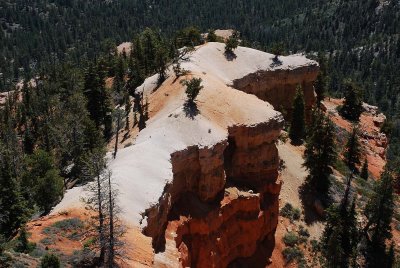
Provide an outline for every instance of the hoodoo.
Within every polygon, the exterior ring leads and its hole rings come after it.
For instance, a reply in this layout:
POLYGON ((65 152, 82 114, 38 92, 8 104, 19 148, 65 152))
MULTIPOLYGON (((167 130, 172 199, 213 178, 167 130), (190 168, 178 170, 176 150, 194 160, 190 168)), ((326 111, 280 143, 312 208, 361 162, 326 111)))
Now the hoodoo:
MULTIPOLYGON (((300 55, 279 57, 279 62, 274 61, 274 55, 248 48, 238 47, 233 58, 225 58, 223 43, 209 43, 196 48, 187 62, 182 63, 182 68, 188 71, 188 75, 176 78, 171 70, 168 80, 156 88, 157 75, 149 78, 139 87, 150 100, 150 118, 145 129, 139 133, 133 145, 120 150, 115 160, 111 160, 110 166, 120 191, 120 204, 124 212, 124 220, 131 226, 140 226, 144 235, 151 237, 155 254, 153 265, 204 267, 226 267, 230 265, 265 265, 274 247, 274 235, 278 220, 278 200, 281 184, 278 171, 280 160, 276 144, 285 120, 278 110, 280 106, 289 111, 297 84, 303 85, 307 107, 314 103, 314 94, 312 84, 318 73, 318 64, 300 55), (179 81, 201 77, 204 88, 197 97, 195 111, 187 109, 185 87, 179 81)), ((79 196, 85 194, 82 188, 75 188, 67 192, 63 200, 52 213, 79 205, 79 196)))

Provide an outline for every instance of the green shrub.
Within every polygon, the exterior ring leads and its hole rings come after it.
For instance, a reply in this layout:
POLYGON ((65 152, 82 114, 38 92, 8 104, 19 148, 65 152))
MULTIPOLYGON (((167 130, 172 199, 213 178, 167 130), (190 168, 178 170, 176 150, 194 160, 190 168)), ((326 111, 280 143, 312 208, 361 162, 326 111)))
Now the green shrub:
POLYGON ((36 246, 36 244, 31 242, 29 242, 28 237, 29 235, 25 228, 23 227, 20 232, 18 238, 16 239, 16 243, 15 248, 14 246, 15 251, 23 253, 28 253, 34 250, 36 246))
POLYGON ((299 261, 303 259, 304 258, 304 254, 300 248, 296 247, 287 247, 289 248, 285 248, 282 253, 287 263, 289 263, 293 261, 299 261))
POLYGON ((58 257, 56 255, 52 254, 46 254, 42 259, 40 264, 40 268, 59 268, 60 266, 60 261, 58 257))
POLYGON ((52 227, 60 229, 65 231, 70 230, 74 230, 79 229, 83 227, 83 225, 82 221, 78 218, 70 218, 72 219, 67 219, 60 221, 57 222, 52 225, 52 227))
POLYGON ((83 222, 78 218, 73 218, 69 219, 66 219, 55 223, 50 226, 43 229, 42 233, 51 236, 50 238, 46 238, 41 241, 44 244, 53 244, 51 240, 54 240, 54 235, 60 235, 67 238, 71 240, 79 240, 82 234, 82 229, 84 226, 83 222))
POLYGON ((44 244, 42 245, 46 245, 46 246, 55 244, 55 239, 53 235, 49 237, 46 237, 40 240, 40 243, 44 244))
POLYGON ((309 231, 305 228, 303 227, 305 226, 300 225, 299 228, 299 235, 304 237, 308 237, 306 238, 310 237, 309 231))
POLYGON ((286 203, 284 207, 282 208, 280 212, 281 216, 282 216, 289 219, 292 222, 296 220, 299 220, 301 215, 301 210, 298 208, 294 208, 290 203, 286 203))
POLYGON ((296 245, 299 241, 299 237, 293 232, 288 232, 288 234, 287 232, 283 238, 283 242, 285 243, 285 245, 292 247, 296 245))

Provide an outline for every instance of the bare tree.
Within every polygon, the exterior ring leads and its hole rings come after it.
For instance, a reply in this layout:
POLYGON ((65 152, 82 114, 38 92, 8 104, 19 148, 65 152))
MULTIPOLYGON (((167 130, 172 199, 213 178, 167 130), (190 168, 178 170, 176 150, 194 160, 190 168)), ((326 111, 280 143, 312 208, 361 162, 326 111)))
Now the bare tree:
POLYGON ((97 243, 94 244, 95 249, 100 251, 99 259, 99 263, 104 263, 106 251, 106 246, 107 244, 105 223, 106 219, 106 215, 105 215, 107 207, 106 206, 107 196, 104 190, 107 182, 104 177, 106 165, 106 161, 104 157, 104 150, 95 150, 86 156, 85 163, 84 173, 86 178, 94 178, 96 181, 88 183, 86 187, 87 195, 83 200, 87 206, 88 209, 94 212, 94 216, 92 218, 93 222, 93 226, 98 236, 97 243))
POLYGON ((187 74, 189 72, 181 67, 181 62, 189 61, 190 57, 190 54, 194 51, 194 47, 184 47, 186 48, 178 49, 176 50, 175 55, 172 62, 173 66, 173 70, 176 76, 176 78, 180 78, 179 77, 187 74))
POLYGON ((116 188, 112 182, 112 175, 111 171, 107 171, 107 179, 108 183, 107 187, 108 193, 108 265, 110 268, 114 267, 114 265, 117 259, 121 259, 125 258, 123 249, 125 245, 122 239, 125 234, 125 227, 119 217, 121 210, 118 204, 118 197, 119 193, 116 188))
POLYGON ((94 228, 97 238, 91 250, 98 251, 99 253, 98 265, 105 265, 111 268, 116 266, 116 259, 124 260, 124 249, 125 245, 122 238, 125 234, 125 227, 120 218, 121 209, 118 205, 118 195, 119 193, 112 181, 113 180, 111 171, 107 169, 106 161, 103 154, 94 153, 87 159, 93 162, 88 163, 88 175, 94 175, 95 181, 88 183, 86 189, 88 194, 84 201, 86 204, 88 209, 92 211, 94 215, 92 218, 94 228))

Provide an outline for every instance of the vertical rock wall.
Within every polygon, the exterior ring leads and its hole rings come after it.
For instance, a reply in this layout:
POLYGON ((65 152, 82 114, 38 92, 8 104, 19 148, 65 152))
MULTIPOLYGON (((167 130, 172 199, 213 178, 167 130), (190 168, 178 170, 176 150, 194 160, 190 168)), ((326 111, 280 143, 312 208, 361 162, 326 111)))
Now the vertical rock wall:
POLYGON ((174 238, 181 265, 185 267, 226 267, 236 259, 250 257, 254 255, 260 247, 268 248, 265 254, 271 254, 274 246, 274 234, 278 221, 278 199, 281 183, 277 183, 279 159, 278 152, 275 144, 283 124, 283 117, 270 119, 255 126, 233 126, 229 128, 229 138, 211 148, 199 148, 194 146, 170 155, 174 177, 172 183, 166 188, 165 192, 158 205, 146 211, 148 226, 144 231, 146 235, 153 237, 153 246, 160 251, 164 250, 166 233, 174 233, 174 238))
POLYGON ((301 85, 303 89, 307 117, 308 116, 316 100, 313 84, 319 72, 319 67, 317 63, 316 64, 296 68, 292 70, 261 71, 247 75, 240 79, 233 81, 233 87, 244 92, 255 95, 259 98, 272 104, 276 110, 281 111, 287 119, 291 116, 293 100, 296 92, 296 86, 301 85))

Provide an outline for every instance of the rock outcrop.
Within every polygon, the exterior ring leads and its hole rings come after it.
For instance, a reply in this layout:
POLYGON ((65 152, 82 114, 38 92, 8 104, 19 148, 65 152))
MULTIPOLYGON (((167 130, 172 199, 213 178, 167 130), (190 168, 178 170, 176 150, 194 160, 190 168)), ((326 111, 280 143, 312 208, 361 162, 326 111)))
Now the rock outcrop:
MULTIPOLYGON (((148 78, 140 88, 148 97, 150 118, 145 127, 133 141, 134 145, 119 150, 116 158, 109 165, 121 193, 119 202, 124 212, 124 220, 135 227, 140 227, 145 235, 152 238, 152 247, 155 253, 153 266, 160 267, 190 266, 195 267, 262 267, 268 261, 274 247, 274 236, 278 221, 278 199, 281 186, 278 170, 280 160, 276 144, 284 122, 282 114, 275 110, 282 106, 289 111, 297 84, 302 84, 305 91, 306 104, 309 109, 314 101, 312 83, 318 72, 318 64, 300 55, 280 57, 280 64, 274 63, 274 55, 248 48, 238 47, 233 58, 224 56, 224 43, 209 43, 197 48, 188 61, 182 62, 182 68, 191 73, 185 77, 176 78, 171 70, 167 80, 157 87, 158 75, 148 78), (201 78, 204 87, 196 99, 196 110, 188 111, 184 86, 179 82, 193 77, 201 78)), ((63 200, 53 211, 62 211, 77 204, 80 196, 85 194, 83 188, 75 188, 67 192, 63 200)))
POLYGON ((172 168, 174 177, 172 183, 168 185, 159 203, 147 211, 147 226, 143 232, 153 238, 153 245, 155 249, 161 251, 165 250, 165 235, 172 232, 176 234, 173 238, 180 257, 180 262, 183 267, 226 267, 232 262, 240 258, 250 258, 256 253, 259 247, 263 247, 265 256, 272 253, 274 242, 274 234, 278 221, 278 197, 281 185, 277 181, 278 177, 279 155, 275 144, 283 124, 283 119, 278 117, 253 126, 233 126, 228 129, 229 136, 227 140, 217 144, 211 148, 199 148, 195 146, 190 147, 185 150, 173 153, 171 157, 172 168))
POLYGON ((261 99, 268 102, 273 105, 275 109, 282 112, 287 119, 291 117, 293 101, 298 84, 302 87, 303 91, 306 111, 306 115, 310 117, 310 112, 316 101, 316 98, 313 84, 319 72, 319 67, 317 63, 297 68, 293 70, 261 70, 255 73, 252 73, 242 78, 233 81, 233 87, 239 90, 255 95, 261 99))

